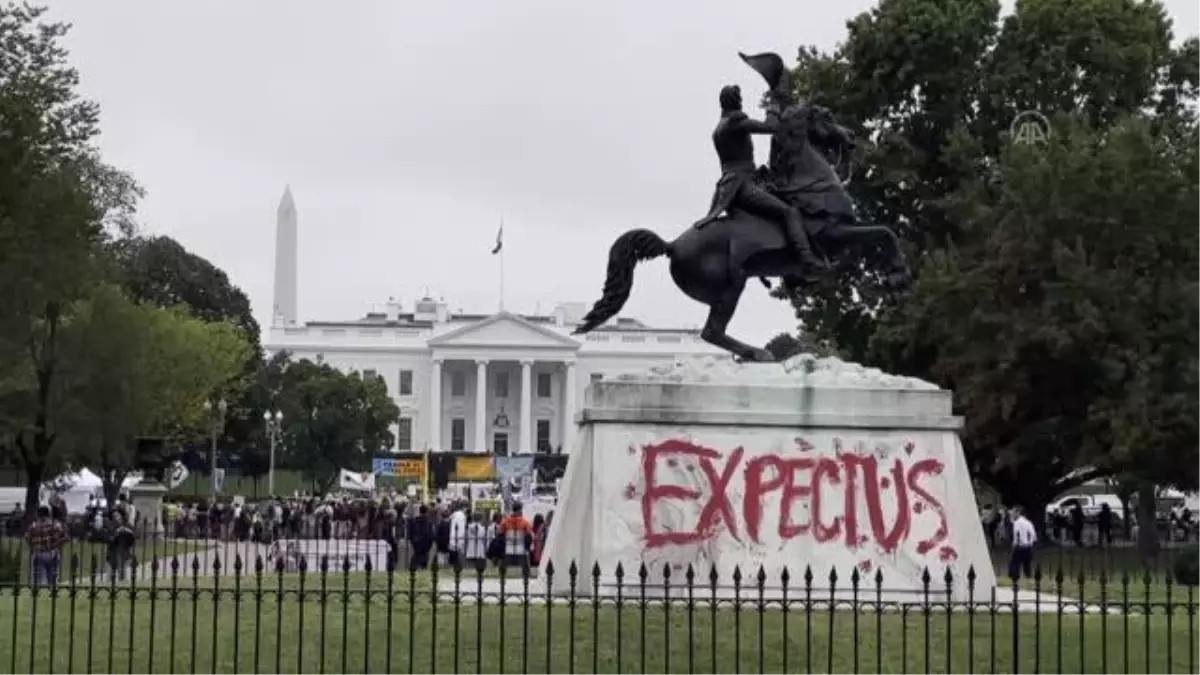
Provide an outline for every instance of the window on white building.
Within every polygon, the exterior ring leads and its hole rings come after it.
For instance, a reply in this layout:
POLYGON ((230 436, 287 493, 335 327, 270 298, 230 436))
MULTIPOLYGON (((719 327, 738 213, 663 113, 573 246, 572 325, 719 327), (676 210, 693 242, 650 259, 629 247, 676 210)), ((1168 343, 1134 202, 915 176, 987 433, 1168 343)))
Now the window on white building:
POLYGON ((413 395, 413 371, 411 370, 403 369, 399 371, 399 378, 398 391, 399 395, 413 395))
POLYGON ((536 385, 537 391, 537 396, 540 398, 549 398, 551 395, 551 373, 538 373, 536 385))
POLYGON ((492 453, 498 456, 509 456, 508 439, 508 434, 505 432, 495 432, 493 438, 492 449, 492 453))
POLYGON ((600 382, 603 378, 603 374, 599 373, 592 373, 590 376, 590 381, 593 383, 600 382))
POLYGON ((453 451, 461 451, 465 450, 465 418, 453 418, 451 421, 451 445, 450 449, 453 451))
POLYGON ((494 394, 497 399, 506 399, 509 395, 509 378, 507 372, 499 372, 495 374, 495 385, 494 394))
POLYGON ((376 377, 377 373, 376 369, 363 369, 362 372, 362 377, 364 380, 376 377))
POLYGON ((536 448, 539 453, 551 453, 551 422, 547 419, 538 419, 536 425, 536 448))
POLYGON ((396 435, 396 449, 399 451, 410 451, 412 448, 413 426, 413 419, 401 417, 398 421, 398 427, 396 435))
POLYGON ((465 374, 461 371, 455 371, 451 373, 451 397, 464 397, 466 390, 466 381, 465 374))

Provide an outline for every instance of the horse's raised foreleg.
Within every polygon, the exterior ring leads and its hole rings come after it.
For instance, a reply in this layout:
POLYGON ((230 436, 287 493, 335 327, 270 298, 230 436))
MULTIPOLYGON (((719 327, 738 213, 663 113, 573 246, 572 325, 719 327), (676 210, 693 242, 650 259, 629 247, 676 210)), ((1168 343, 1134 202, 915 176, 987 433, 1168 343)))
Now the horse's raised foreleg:
POLYGON ((843 243, 851 243, 852 240, 860 242, 869 242, 879 247, 887 259, 889 270, 907 269, 899 239, 889 227, 881 225, 855 225, 836 228, 831 232, 832 238, 843 243))
POLYGON ((846 225, 833 228, 828 232, 828 238, 843 245, 869 243, 879 247, 886 260, 885 274, 890 285, 898 287, 906 286, 911 280, 911 274, 903 255, 903 251, 899 239, 889 227, 881 225, 846 225))
POLYGON ((711 344, 732 353, 741 360, 750 361, 770 362, 776 360, 770 352, 764 349, 752 347, 729 336, 726 331, 736 309, 744 288, 744 282, 727 289, 713 302, 709 304, 710 309, 708 317, 701 334, 702 339, 711 344))

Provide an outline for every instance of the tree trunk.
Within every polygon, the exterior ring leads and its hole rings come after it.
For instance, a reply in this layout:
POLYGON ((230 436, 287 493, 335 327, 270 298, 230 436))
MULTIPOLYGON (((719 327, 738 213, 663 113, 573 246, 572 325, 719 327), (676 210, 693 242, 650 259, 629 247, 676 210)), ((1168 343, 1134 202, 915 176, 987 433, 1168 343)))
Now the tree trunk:
POLYGON ((23 518, 26 525, 32 522, 40 503, 40 490, 45 477, 45 463, 37 463, 25 462, 25 475, 27 483, 23 518))
POLYGON ((122 484, 127 471, 111 466, 117 462, 111 461, 112 456, 107 445, 107 441, 101 441, 100 458, 100 472, 103 483, 102 488, 106 504, 106 510, 111 512, 116 506, 122 484))
POLYGON ((118 472, 104 471, 103 486, 104 497, 106 501, 106 509, 110 511, 115 507, 118 501, 121 486, 124 479, 124 472, 117 476, 118 472))
POLYGON ((320 480, 318 484, 320 488, 318 494, 322 496, 327 495, 335 482, 338 478, 338 474, 332 474, 320 480))
POLYGON ((1143 558, 1148 561, 1154 558, 1159 550, 1156 516, 1156 491, 1154 483, 1147 481, 1141 481, 1138 486, 1137 493, 1138 549, 1143 558))
POLYGON ((31 344, 31 358, 34 365, 37 382, 36 409, 32 439, 32 453, 24 442, 23 434, 18 436, 17 441, 26 470, 27 483, 24 520, 27 525, 32 522, 40 502, 40 489, 46 473, 49 455, 56 437, 49 431, 50 403, 51 386, 57 363, 56 356, 56 342, 60 305, 56 302, 49 302, 45 308, 44 325, 45 333, 40 350, 31 344))

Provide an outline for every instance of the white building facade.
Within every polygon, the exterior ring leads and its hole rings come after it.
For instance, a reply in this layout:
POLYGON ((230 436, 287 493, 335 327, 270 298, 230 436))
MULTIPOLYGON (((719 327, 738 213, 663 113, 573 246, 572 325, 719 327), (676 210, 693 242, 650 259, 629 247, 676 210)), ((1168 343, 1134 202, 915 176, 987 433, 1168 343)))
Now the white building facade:
POLYGON ((326 363, 338 369, 382 377, 401 412, 394 451, 447 451, 510 454, 570 452, 574 435, 574 419, 589 383, 608 374, 643 369, 692 355, 721 353, 700 339, 698 330, 652 328, 634 319, 619 318, 584 336, 571 336, 571 331, 586 310, 584 303, 563 303, 548 315, 520 315, 502 311, 492 315, 451 313, 445 301, 424 297, 408 309, 393 300, 382 310, 355 321, 298 323, 296 316, 295 260, 279 260, 296 254, 296 210, 289 191, 280 215, 280 232, 288 239, 287 246, 277 246, 276 267, 290 272, 276 277, 274 311, 266 346, 271 352, 286 350, 296 358, 326 363))

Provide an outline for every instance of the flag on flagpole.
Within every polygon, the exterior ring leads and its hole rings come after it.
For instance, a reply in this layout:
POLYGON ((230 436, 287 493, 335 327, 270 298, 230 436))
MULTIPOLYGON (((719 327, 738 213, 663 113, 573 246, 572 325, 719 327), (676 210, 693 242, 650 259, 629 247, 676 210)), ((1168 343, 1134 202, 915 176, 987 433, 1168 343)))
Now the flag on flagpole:
POLYGON ((503 222, 501 222, 499 229, 497 233, 495 245, 491 251, 493 255, 500 253, 502 249, 503 245, 503 222))

